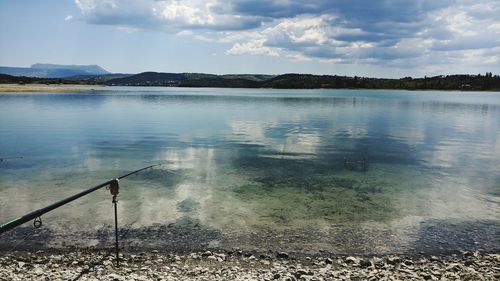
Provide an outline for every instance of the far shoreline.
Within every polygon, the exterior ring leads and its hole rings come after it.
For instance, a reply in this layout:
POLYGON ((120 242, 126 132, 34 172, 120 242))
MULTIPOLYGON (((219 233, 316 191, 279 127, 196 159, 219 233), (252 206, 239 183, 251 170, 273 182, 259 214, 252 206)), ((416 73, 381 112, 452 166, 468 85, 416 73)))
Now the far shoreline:
POLYGON ((181 89, 185 88, 202 89, 255 89, 288 90, 351 90, 392 91, 403 91, 414 92, 419 91, 430 92, 434 91, 439 92, 451 92, 472 93, 476 92, 480 93, 485 92, 500 92, 500 89, 478 90, 443 89, 404 89, 382 88, 272 88, 264 87, 260 88, 244 87, 217 87, 189 86, 167 86, 145 85, 128 85, 124 86, 120 85, 90 84, 42 84, 38 83, 28 84, 13 84, 15 83, 3 84, 0 83, 0 93, 3 94, 39 93, 84 93, 107 92, 114 91, 109 88, 118 87, 144 87, 167 88, 177 88, 181 89))
POLYGON ((96 92, 109 91, 101 88, 106 87, 103 85, 93 85, 71 84, 0 84, 0 93, 10 93, 14 94, 23 93, 66 93, 83 92, 81 93, 90 92, 96 92))

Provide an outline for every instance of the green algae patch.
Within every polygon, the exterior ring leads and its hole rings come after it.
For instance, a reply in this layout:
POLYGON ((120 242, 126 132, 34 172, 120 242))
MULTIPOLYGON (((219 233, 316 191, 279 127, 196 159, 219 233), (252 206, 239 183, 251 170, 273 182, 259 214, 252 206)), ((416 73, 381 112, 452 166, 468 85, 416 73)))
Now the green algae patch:
POLYGON ((346 170, 328 171, 319 170, 312 174, 310 168, 307 173, 301 173, 286 166, 271 168, 264 172, 247 174, 248 178, 237 184, 214 193, 210 206, 215 212, 209 212, 208 219, 219 226, 231 226, 235 224, 243 224, 247 227, 262 228, 270 227, 275 228, 329 227, 336 224, 369 222, 367 221, 386 222, 409 215, 414 215, 426 199, 425 194, 425 189, 430 179, 408 166, 373 165, 372 170, 366 173, 346 170), (408 184, 407 178, 418 178, 421 180, 408 184))
POLYGON ((326 185, 319 189, 310 189, 299 186, 281 185, 276 185, 271 188, 257 184, 241 186, 234 190, 235 198, 241 200, 243 204, 248 204, 259 218, 262 224, 270 224, 281 225, 287 227, 302 226, 321 221, 326 221, 342 223, 342 222, 372 220, 384 220, 392 210, 390 206, 381 194, 359 191, 333 185, 326 185))

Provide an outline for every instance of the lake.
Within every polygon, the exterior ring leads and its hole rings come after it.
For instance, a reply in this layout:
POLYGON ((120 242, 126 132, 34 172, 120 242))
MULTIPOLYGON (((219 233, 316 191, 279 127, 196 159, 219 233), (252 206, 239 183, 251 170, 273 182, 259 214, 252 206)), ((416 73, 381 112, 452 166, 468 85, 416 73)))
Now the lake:
MULTIPOLYGON (((134 230, 155 228, 160 233, 164 226, 183 225, 193 233, 211 231, 215 236, 203 242, 205 246, 269 247, 274 242, 294 250, 305 248, 343 253, 357 253, 429 251, 451 251, 459 249, 497 249, 500 217, 500 93, 477 92, 359 90, 194 89, 190 88, 119 87, 97 87, 95 93, 70 93, 0 94, 0 157, 15 156, 24 158, 0 161, 0 223, 12 219, 132 170, 156 163, 163 165, 122 180, 118 205, 120 224, 134 230), (264 237, 253 241, 252 236, 264 237)), ((67 233, 79 233, 84 229, 91 235, 114 225, 110 192, 103 189, 43 216, 43 228, 48 229, 54 245, 67 233)))

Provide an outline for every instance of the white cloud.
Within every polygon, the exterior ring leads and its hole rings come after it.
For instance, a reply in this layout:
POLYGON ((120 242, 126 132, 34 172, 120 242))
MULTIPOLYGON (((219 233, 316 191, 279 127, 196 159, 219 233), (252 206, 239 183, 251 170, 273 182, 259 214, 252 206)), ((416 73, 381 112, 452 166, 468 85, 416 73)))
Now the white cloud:
POLYGON ((312 59, 303 55, 304 54, 297 53, 295 54, 287 54, 286 57, 291 60, 294 61, 311 61, 312 59))
POLYGON ((225 14, 217 13, 214 8, 219 5, 217 0, 104 0, 99 1, 91 0, 75 0, 76 4, 80 8, 82 15, 87 22, 94 24, 117 25, 126 25, 139 28, 175 31, 181 29, 187 29, 191 28, 198 29, 225 30, 231 30, 246 29, 260 24, 259 20, 253 16, 243 16, 235 14, 225 14))
MULTIPOLYGON (((266 27, 258 31, 254 37, 246 42, 239 41, 234 44, 229 53, 234 54, 258 54, 279 55, 292 59, 313 59, 330 63, 350 63, 379 64, 407 68, 424 64, 428 66, 434 64, 447 65, 451 64, 476 65, 480 63, 498 67, 500 54, 497 49, 500 45, 500 23, 494 13, 500 13, 500 5, 493 5, 490 0, 474 5, 456 5, 430 12, 417 19, 416 23, 403 22, 395 23, 415 31, 398 34, 390 33, 390 26, 385 26, 389 32, 384 33, 384 29, 376 30, 370 30, 369 26, 356 26, 345 22, 341 15, 324 14, 320 15, 305 15, 288 18, 277 19, 266 27), (269 52, 269 48, 273 48, 274 52, 269 52), (484 50, 489 50, 488 56, 484 50)), ((379 29, 383 24, 377 23, 379 29)))
POLYGON ((177 31, 176 35, 181 36, 191 36, 195 33, 193 31, 189 30, 182 30, 178 32, 177 31))
POLYGON ((75 0, 84 20, 92 24, 112 25, 134 29, 154 29, 200 40, 232 44, 225 54, 234 55, 257 55, 278 56, 292 60, 314 60, 329 63, 356 63, 403 67, 414 67, 424 64, 428 67, 461 63, 465 66, 482 63, 499 68, 500 24, 500 2, 492 0, 458 0, 452 1, 406 0, 395 3, 391 1, 372 2, 358 1, 315 0, 311 2, 271 0, 267 1, 236 0, 232 1, 209 0, 75 0))
POLYGON ((261 38, 261 40, 255 40, 244 43, 237 43, 232 46, 226 53, 232 55, 250 54, 255 55, 260 55, 279 56, 280 50, 276 48, 273 48, 264 46, 264 42, 261 38))
POLYGON ((65 21, 69 21, 73 20, 73 16, 71 15, 69 15, 64 18, 65 21))
POLYGON ((321 143, 321 136, 317 131, 287 133, 283 138, 274 138, 267 135, 266 131, 271 131, 280 127, 279 122, 272 122, 264 123, 257 121, 232 121, 230 124, 231 129, 235 137, 234 141, 249 144, 263 145, 268 149, 270 149, 270 153, 258 155, 262 157, 289 159, 310 159, 316 157, 317 151, 321 143))

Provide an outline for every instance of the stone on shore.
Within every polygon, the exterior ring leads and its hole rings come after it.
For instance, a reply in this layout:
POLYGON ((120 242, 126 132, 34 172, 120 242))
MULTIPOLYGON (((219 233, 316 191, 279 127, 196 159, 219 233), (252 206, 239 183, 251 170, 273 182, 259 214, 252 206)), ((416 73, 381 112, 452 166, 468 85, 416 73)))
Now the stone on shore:
POLYGON ((237 252, 221 253, 214 251, 163 254, 154 250, 148 253, 121 255, 120 267, 116 267, 114 255, 103 251, 78 251, 61 253, 0 252, 0 280, 63 280, 79 278, 78 280, 243 280, 500 280, 500 255, 495 253, 477 253, 425 258, 393 256, 368 258, 351 256, 347 257, 308 257, 292 256, 283 252, 277 253, 275 258, 266 254, 252 254, 248 257, 237 252))

